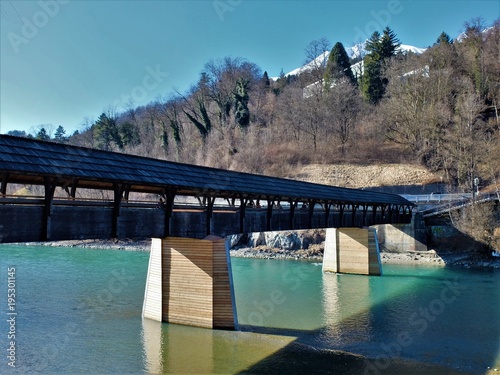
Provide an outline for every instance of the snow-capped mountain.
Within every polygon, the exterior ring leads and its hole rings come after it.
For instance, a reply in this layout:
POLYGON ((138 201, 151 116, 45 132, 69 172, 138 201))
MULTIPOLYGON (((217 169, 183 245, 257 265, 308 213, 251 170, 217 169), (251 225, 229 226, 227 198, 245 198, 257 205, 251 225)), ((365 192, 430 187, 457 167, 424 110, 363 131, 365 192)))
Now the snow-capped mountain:
MULTIPOLYGON (((298 75, 298 74, 312 70, 321 66, 325 66, 328 60, 329 55, 331 51, 325 51, 312 61, 285 74, 285 76, 298 75)), ((363 57, 367 54, 366 47, 366 41, 355 45, 351 47, 346 47, 346 52, 350 59, 359 57, 363 57)), ((421 48, 409 45, 402 44, 399 48, 399 52, 406 53, 411 52, 416 54, 420 54, 424 52, 427 48, 421 48)), ((362 70, 362 66, 356 67, 362 70)), ((273 77, 274 81, 279 77, 273 77)))
MULTIPOLYGON (((467 36, 466 32, 461 32, 463 33, 459 34, 455 40, 458 42, 462 42, 463 40, 467 38, 467 36)), ((494 29, 493 25, 492 27, 485 28, 482 32, 483 36, 483 37, 488 34, 488 33, 494 29)))
MULTIPOLYGON (((357 44, 351 47, 346 48, 346 51, 350 59, 361 57, 364 57, 367 53, 366 49, 366 45, 367 41, 357 44)), ((413 52, 411 53, 419 54, 423 53, 427 48, 421 48, 409 45, 401 44, 397 51, 404 53, 413 52)))

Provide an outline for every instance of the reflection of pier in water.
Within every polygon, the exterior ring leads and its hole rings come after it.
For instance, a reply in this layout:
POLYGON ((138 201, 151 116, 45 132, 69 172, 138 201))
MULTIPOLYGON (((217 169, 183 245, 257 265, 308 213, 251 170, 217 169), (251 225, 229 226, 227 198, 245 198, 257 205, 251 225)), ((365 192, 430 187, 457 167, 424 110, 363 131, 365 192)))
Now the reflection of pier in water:
POLYGON ((296 337, 272 336, 248 332, 214 330, 171 324, 166 324, 148 319, 143 319, 143 340, 145 367, 150 374, 171 373, 175 374, 188 373, 206 374, 217 373, 235 373, 240 372, 256 364, 275 353, 296 339, 296 337))
POLYGON ((359 334, 363 332, 369 332, 371 323, 369 311, 371 303, 370 283, 372 282, 372 278, 368 277, 359 277, 356 275, 343 275, 331 273, 323 273, 323 303, 325 311, 325 326, 322 330, 329 336, 328 341, 341 341, 355 332, 358 337, 352 339, 364 341, 370 338, 359 334))

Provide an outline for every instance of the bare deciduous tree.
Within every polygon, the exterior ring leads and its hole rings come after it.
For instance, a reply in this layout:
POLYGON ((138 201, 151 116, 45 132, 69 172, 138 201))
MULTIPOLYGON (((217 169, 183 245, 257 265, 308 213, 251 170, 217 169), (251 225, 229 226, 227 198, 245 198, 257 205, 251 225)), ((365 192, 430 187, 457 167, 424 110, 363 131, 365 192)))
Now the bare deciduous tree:
POLYGON ((321 39, 311 41, 305 48, 305 53, 306 57, 305 64, 309 66, 312 69, 307 73, 310 77, 306 82, 306 84, 317 82, 322 82, 328 61, 328 55, 332 47, 330 41, 325 37, 319 38, 321 39))
POLYGON ((342 155, 345 155, 346 151, 345 147, 350 140, 356 125, 362 104, 360 96, 356 87, 352 85, 348 78, 342 78, 333 86, 327 90, 325 97, 325 109, 327 113, 326 126, 327 131, 331 131, 340 142, 342 155))

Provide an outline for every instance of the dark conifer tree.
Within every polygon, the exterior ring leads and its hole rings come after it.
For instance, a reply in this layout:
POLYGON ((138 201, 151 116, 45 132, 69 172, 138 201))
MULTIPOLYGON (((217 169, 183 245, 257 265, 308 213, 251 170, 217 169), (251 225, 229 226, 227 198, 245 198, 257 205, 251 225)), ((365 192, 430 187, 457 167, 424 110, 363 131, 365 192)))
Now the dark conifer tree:
POLYGON ((266 89, 270 87, 271 84, 270 81, 267 71, 265 71, 263 75, 262 81, 264 85, 264 86, 266 89))
POLYGON ((451 39, 449 35, 443 31, 438 38, 435 44, 440 45, 444 44, 448 45, 453 44, 453 39, 451 39))
POLYGON ((344 76, 348 78, 352 84, 356 84, 356 80, 352 72, 351 67, 350 61, 346 51, 342 43, 337 42, 332 49, 329 56, 325 73, 324 78, 327 89, 334 81, 344 76))
POLYGON ((401 45, 400 41, 397 38, 393 30, 388 27, 387 26, 384 30, 382 35, 380 39, 380 55, 382 59, 386 59, 390 58, 398 53, 398 50, 401 45))
POLYGON ((123 143, 120 136, 116 122, 116 118, 113 116, 108 116, 104 113, 102 113, 97 121, 93 124, 92 128, 93 135, 96 143, 96 147, 103 150, 111 150, 112 143, 116 144, 120 149, 123 149, 123 143))
POLYGON ((47 132, 45 128, 43 126, 37 133, 35 136, 35 139, 39 140, 46 141, 50 140, 50 137, 47 132))
POLYGON ((59 142, 64 142, 67 140, 66 133, 66 132, 63 126, 59 125, 55 132, 54 139, 59 142))
POLYGON ((385 61, 396 55, 398 50, 401 45, 395 34, 390 28, 386 27, 384 30, 382 35, 376 31, 372 34, 371 38, 366 42, 366 49, 368 53, 365 57, 364 62, 364 69, 362 90, 366 100, 374 104, 378 103, 385 93, 385 87, 388 82, 382 75, 382 68, 385 61))

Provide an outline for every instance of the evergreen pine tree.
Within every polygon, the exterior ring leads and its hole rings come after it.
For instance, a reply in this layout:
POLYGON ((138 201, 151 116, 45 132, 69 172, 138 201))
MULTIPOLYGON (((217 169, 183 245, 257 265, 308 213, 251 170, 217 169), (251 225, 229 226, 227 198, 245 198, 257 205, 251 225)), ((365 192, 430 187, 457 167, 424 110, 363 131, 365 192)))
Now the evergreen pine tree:
POLYGON ((99 118, 94 124, 92 128, 93 133, 97 148, 108 151, 112 149, 111 148, 112 143, 114 143, 121 149, 123 149, 123 144, 117 128, 116 121, 115 117, 109 117, 104 113, 102 113, 99 118))
POLYGON ((267 71, 265 71, 263 75, 262 81, 264 85, 264 86, 267 90, 271 85, 269 77, 267 71))
POLYGON ((364 59, 364 67, 362 91, 365 97, 365 99, 374 104, 378 103, 385 93, 385 88, 388 82, 382 76, 382 67, 385 61, 396 55, 398 50, 401 45, 394 32, 387 26, 384 30, 382 36, 379 32, 375 31, 367 42, 365 47, 368 53, 364 59))
POLYGON ((441 45, 445 44, 448 45, 453 44, 453 39, 451 39, 449 35, 443 31, 438 38, 436 42, 437 45, 441 45))
POLYGON ((348 78, 352 84, 356 84, 356 80, 352 72, 349 58, 342 43, 337 42, 332 49, 329 56, 325 73, 324 78, 327 89, 336 80, 344 76, 348 78))
POLYGON ((55 132, 54 139, 59 142, 65 142, 67 139, 66 135, 65 137, 66 132, 64 128, 60 125, 59 125, 55 132))
POLYGON ((47 132, 45 128, 43 126, 37 133, 35 136, 35 139, 39 140, 46 141, 50 140, 50 137, 47 132))
POLYGON ((381 46, 381 36, 379 32, 375 31, 370 38, 366 42, 365 48, 367 52, 367 54, 372 54, 372 55, 376 54, 380 54, 381 46))
POLYGON ((393 30, 388 27, 387 26, 384 30, 382 35, 380 39, 380 55, 382 59, 387 59, 397 54, 398 49, 401 45, 400 41, 397 38, 393 30))

